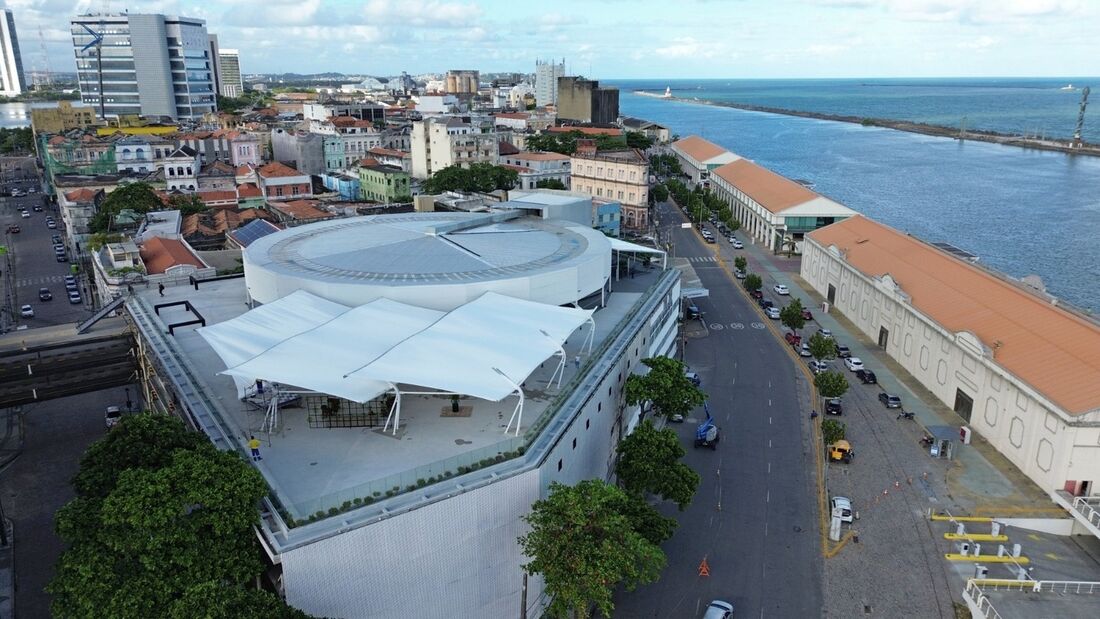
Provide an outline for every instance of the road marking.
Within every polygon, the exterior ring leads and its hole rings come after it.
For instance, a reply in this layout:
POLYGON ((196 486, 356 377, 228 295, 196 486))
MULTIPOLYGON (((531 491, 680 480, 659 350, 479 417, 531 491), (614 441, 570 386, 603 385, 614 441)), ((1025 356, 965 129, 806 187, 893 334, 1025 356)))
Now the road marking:
POLYGON ((767 464, 767 471, 770 475, 771 469, 771 465, 769 461, 767 464))
POLYGON ((751 323, 752 328, 757 329, 761 329, 759 330, 765 329, 765 324, 763 323, 758 322, 755 322, 751 323))
POLYGON ((769 398, 768 400, 768 406, 770 407, 772 406, 772 402, 769 398))
POLYGON ((770 502, 770 489, 769 489, 766 494, 766 503, 770 502))
POLYGON ((765 521, 765 529, 764 533, 766 537, 768 534, 768 523, 769 522, 765 521))
MULTIPOLYGON (((773 421, 771 416, 769 416, 769 425, 772 425, 773 421)), ((770 403, 769 404, 770 406, 770 403)))
POLYGON ((723 329, 724 325, 720 323, 711 323, 713 324, 709 325, 712 330, 718 331, 723 329))
POLYGON ((739 330, 744 329, 744 324, 739 322, 735 322, 730 324, 730 328, 735 330, 739 330))
POLYGON ((772 446, 772 441, 773 440, 769 439, 768 446, 770 449, 772 446))

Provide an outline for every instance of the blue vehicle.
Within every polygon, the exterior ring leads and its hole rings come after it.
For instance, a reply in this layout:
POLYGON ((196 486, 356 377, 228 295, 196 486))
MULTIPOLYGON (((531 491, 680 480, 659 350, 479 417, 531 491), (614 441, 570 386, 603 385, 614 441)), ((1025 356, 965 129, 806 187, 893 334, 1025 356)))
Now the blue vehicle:
POLYGON ((709 403, 704 402, 704 406, 707 416, 705 421, 697 427, 694 444, 695 447, 709 447, 715 451, 720 438, 720 429, 715 424, 712 416, 709 410, 709 403))

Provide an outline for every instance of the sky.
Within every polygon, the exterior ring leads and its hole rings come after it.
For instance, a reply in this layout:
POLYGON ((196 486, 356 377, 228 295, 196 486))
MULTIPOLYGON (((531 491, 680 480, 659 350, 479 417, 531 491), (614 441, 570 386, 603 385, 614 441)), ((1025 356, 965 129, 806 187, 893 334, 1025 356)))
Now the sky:
POLYGON ((206 19, 208 31, 218 34, 221 47, 240 49, 243 73, 313 73, 329 71, 381 76, 443 72, 449 69, 533 72, 536 58, 565 58, 568 73, 598 78, 815 78, 844 77, 1091 76, 1100 73, 1099 0, 521 0, 82 0, 0 0, 14 15, 25 71, 45 68, 45 56, 52 71, 76 71, 67 19, 92 11, 164 13, 206 19))

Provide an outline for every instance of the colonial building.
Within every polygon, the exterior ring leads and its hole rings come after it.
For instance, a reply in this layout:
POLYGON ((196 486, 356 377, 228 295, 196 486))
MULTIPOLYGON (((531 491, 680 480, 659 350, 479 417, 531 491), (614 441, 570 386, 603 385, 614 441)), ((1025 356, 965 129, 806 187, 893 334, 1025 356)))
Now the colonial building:
POLYGON ((808 234, 801 264, 802 278, 918 381, 960 417, 959 422, 983 438, 1054 498, 1094 494, 1100 481, 1100 340, 1100 326, 1092 319, 1060 307, 1057 300, 1006 276, 979 267, 938 247, 859 215, 808 234))
POLYGON ((512 166, 520 173, 521 181, 515 189, 535 189, 540 181, 557 180, 568 189, 570 181, 571 158, 567 155, 550 152, 519 152, 509 155, 502 155, 500 159, 501 163, 512 166))
POLYGON ((725 164, 741 159, 741 157, 698 136, 689 136, 674 142, 671 146, 672 151, 676 156, 684 173, 690 177, 693 183, 706 185, 711 171, 725 164))
POLYGON ((368 164, 359 167, 359 186, 361 199, 383 203, 390 203, 395 202, 400 198, 411 196, 410 180, 408 173, 399 167, 380 164, 368 164))
POLYGON ((579 143, 571 161, 571 187, 573 191, 583 192, 598 200, 617 201, 621 206, 622 227, 639 232, 649 227, 649 196, 648 187, 649 161, 638 149, 627 149, 607 151, 597 151, 593 142, 579 143))
POLYGON ((256 169, 258 185, 267 201, 279 201, 294 200, 312 197, 312 184, 310 176, 280 162, 271 162, 256 169))

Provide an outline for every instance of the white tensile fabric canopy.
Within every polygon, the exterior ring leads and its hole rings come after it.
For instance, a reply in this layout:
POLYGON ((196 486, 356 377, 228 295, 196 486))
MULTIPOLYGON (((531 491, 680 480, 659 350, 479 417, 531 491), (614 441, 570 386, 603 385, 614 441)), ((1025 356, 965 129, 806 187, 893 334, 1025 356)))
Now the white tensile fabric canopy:
POLYGON ((613 251, 640 253, 664 254, 667 253, 662 250, 633 243, 613 237, 608 237, 613 251))
MULTIPOLYGON (((297 291, 276 301, 256 308, 232 320, 197 329, 199 333, 215 351, 227 367, 233 367, 257 356, 288 338, 311 329, 347 311, 348 307, 321 298, 304 291, 297 291)), ((243 377, 233 376, 238 390, 238 397, 244 397, 246 388, 254 383, 256 376, 243 377)))
POLYGON ((564 341, 585 322, 593 325, 587 339, 594 337, 593 311, 548 305, 489 292, 470 303, 446 313, 382 299, 351 309, 300 291, 225 322, 198 330, 228 367, 222 373, 245 385, 261 379, 366 403, 391 389, 397 394, 391 416, 396 412, 394 432, 400 420, 400 383, 498 401, 514 393, 520 397, 512 419, 522 415, 523 393, 520 386, 537 367, 555 354, 560 357, 555 375, 565 370, 564 341))

